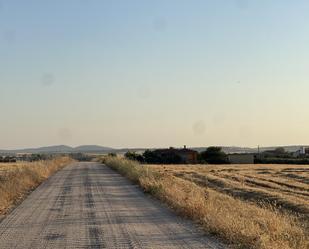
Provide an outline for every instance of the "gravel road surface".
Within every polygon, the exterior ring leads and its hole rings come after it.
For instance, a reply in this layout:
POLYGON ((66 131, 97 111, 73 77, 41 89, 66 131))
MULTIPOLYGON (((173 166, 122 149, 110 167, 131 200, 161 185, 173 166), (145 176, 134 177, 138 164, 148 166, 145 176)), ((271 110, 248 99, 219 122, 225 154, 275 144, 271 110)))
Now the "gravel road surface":
POLYGON ((126 179, 102 164, 94 163, 74 163, 54 175, 40 186, 19 206, 0 223, 0 249, 25 249, 48 248, 58 249, 63 248, 88 248, 133 249, 144 248, 163 249, 182 248, 187 249, 194 248, 225 248, 212 238, 205 237, 202 232, 190 222, 178 217, 157 201, 147 196, 137 187, 133 185, 126 179))

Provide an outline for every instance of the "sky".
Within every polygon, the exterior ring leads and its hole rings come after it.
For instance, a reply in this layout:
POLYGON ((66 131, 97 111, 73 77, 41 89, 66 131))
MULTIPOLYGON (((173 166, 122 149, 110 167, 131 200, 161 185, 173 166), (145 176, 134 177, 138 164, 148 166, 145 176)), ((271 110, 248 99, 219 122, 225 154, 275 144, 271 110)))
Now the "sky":
POLYGON ((303 0, 191 0, 129 0, 0 0, 0 149, 34 147, 61 144, 76 146, 82 144, 96 144, 118 148, 127 147, 206 146, 215 145, 238 146, 261 146, 309 144, 309 113, 306 109, 309 105, 309 14, 309 1, 303 0))

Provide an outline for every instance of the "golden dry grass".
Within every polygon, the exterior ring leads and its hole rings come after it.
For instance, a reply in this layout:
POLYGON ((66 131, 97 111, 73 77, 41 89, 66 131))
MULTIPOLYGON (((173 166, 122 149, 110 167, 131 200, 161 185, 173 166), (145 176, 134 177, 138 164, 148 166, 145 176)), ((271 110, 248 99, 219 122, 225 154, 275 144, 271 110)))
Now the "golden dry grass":
MULTIPOLYGON (((208 233, 215 234, 231 244, 234 248, 285 249, 291 248, 303 249, 308 248, 308 234, 306 234, 306 227, 299 220, 296 216, 283 212, 272 205, 259 203, 240 197, 234 196, 212 185, 208 186, 208 182, 215 183, 199 176, 205 176, 218 177, 218 172, 229 172, 229 170, 243 170, 243 174, 248 175, 247 169, 250 167, 249 172, 259 169, 259 167, 270 168, 275 166, 258 166, 246 165, 236 169, 234 165, 224 166, 178 166, 157 165, 143 166, 131 161, 124 160, 124 159, 111 158, 104 161, 107 165, 117 170, 121 173, 139 184, 146 192, 150 193, 166 203, 178 213, 184 216, 192 219, 201 224, 208 233)), ((289 168, 294 168, 294 166, 286 166, 282 170, 289 168)), ((230 185, 220 187, 229 188, 230 185)), ((250 184, 245 182, 239 184, 250 184)), ((304 183, 300 185, 305 188, 304 183)))
POLYGON ((64 167, 74 160, 68 157, 60 157, 52 160, 35 162, 25 162, 4 164, 0 164, 0 215, 5 214, 8 210, 22 199, 24 198, 27 193, 35 188, 46 179, 54 173, 60 169, 64 167))
POLYGON ((166 173, 195 183, 200 186, 217 191, 221 193, 230 195, 238 199, 249 201, 259 205, 269 204, 279 209, 301 217, 302 219, 309 220, 309 165, 206 165, 149 165, 153 170, 166 173))

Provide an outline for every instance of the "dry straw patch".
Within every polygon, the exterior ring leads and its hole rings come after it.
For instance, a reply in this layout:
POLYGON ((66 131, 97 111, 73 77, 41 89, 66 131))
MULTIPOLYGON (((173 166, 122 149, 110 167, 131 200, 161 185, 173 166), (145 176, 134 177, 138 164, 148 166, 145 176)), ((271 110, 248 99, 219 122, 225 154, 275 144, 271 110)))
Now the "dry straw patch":
POLYGON ((192 219, 201 224, 207 233, 214 234, 228 242, 235 248, 277 249, 304 249, 308 248, 308 238, 305 233, 304 229, 294 216, 282 213, 271 207, 262 207, 246 201, 238 199, 211 189, 205 188, 197 185, 193 182, 176 177, 168 173, 156 171, 147 166, 142 166, 137 163, 123 159, 113 158, 109 158, 105 160, 105 164, 118 171, 140 185, 144 190, 167 204, 179 214, 192 219))
POLYGON ((1 164, 0 169, 0 215, 5 214, 8 210, 22 199, 24 198, 27 193, 35 188, 46 179, 57 171, 61 169, 70 163, 72 159, 68 157, 60 157, 52 160, 27 163, 1 164))

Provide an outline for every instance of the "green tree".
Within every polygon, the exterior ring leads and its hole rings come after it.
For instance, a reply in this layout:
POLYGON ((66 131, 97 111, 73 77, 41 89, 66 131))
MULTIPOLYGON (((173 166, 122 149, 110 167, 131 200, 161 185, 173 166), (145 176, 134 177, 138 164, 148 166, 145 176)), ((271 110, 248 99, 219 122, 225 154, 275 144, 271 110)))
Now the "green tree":
POLYGON ((210 164, 224 164, 229 163, 227 155, 223 152, 221 147, 208 147, 207 150, 200 153, 200 159, 210 164))
POLYGON ((283 147, 279 147, 274 150, 276 154, 285 154, 286 153, 284 148, 283 147))
POLYGON ((155 153, 156 152, 150 150, 146 150, 143 154, 144 159, 146 163, 154 163, 154 164, 158 163, 162 163, 162 160, 159 155, 155 153))
POLYGON ((129 151, 125 153, 125 157, 130 160, 141 162, 145 161, 144 160, 143 156, 139 154, 135 153, 137 152, 131 152, 129 151))

